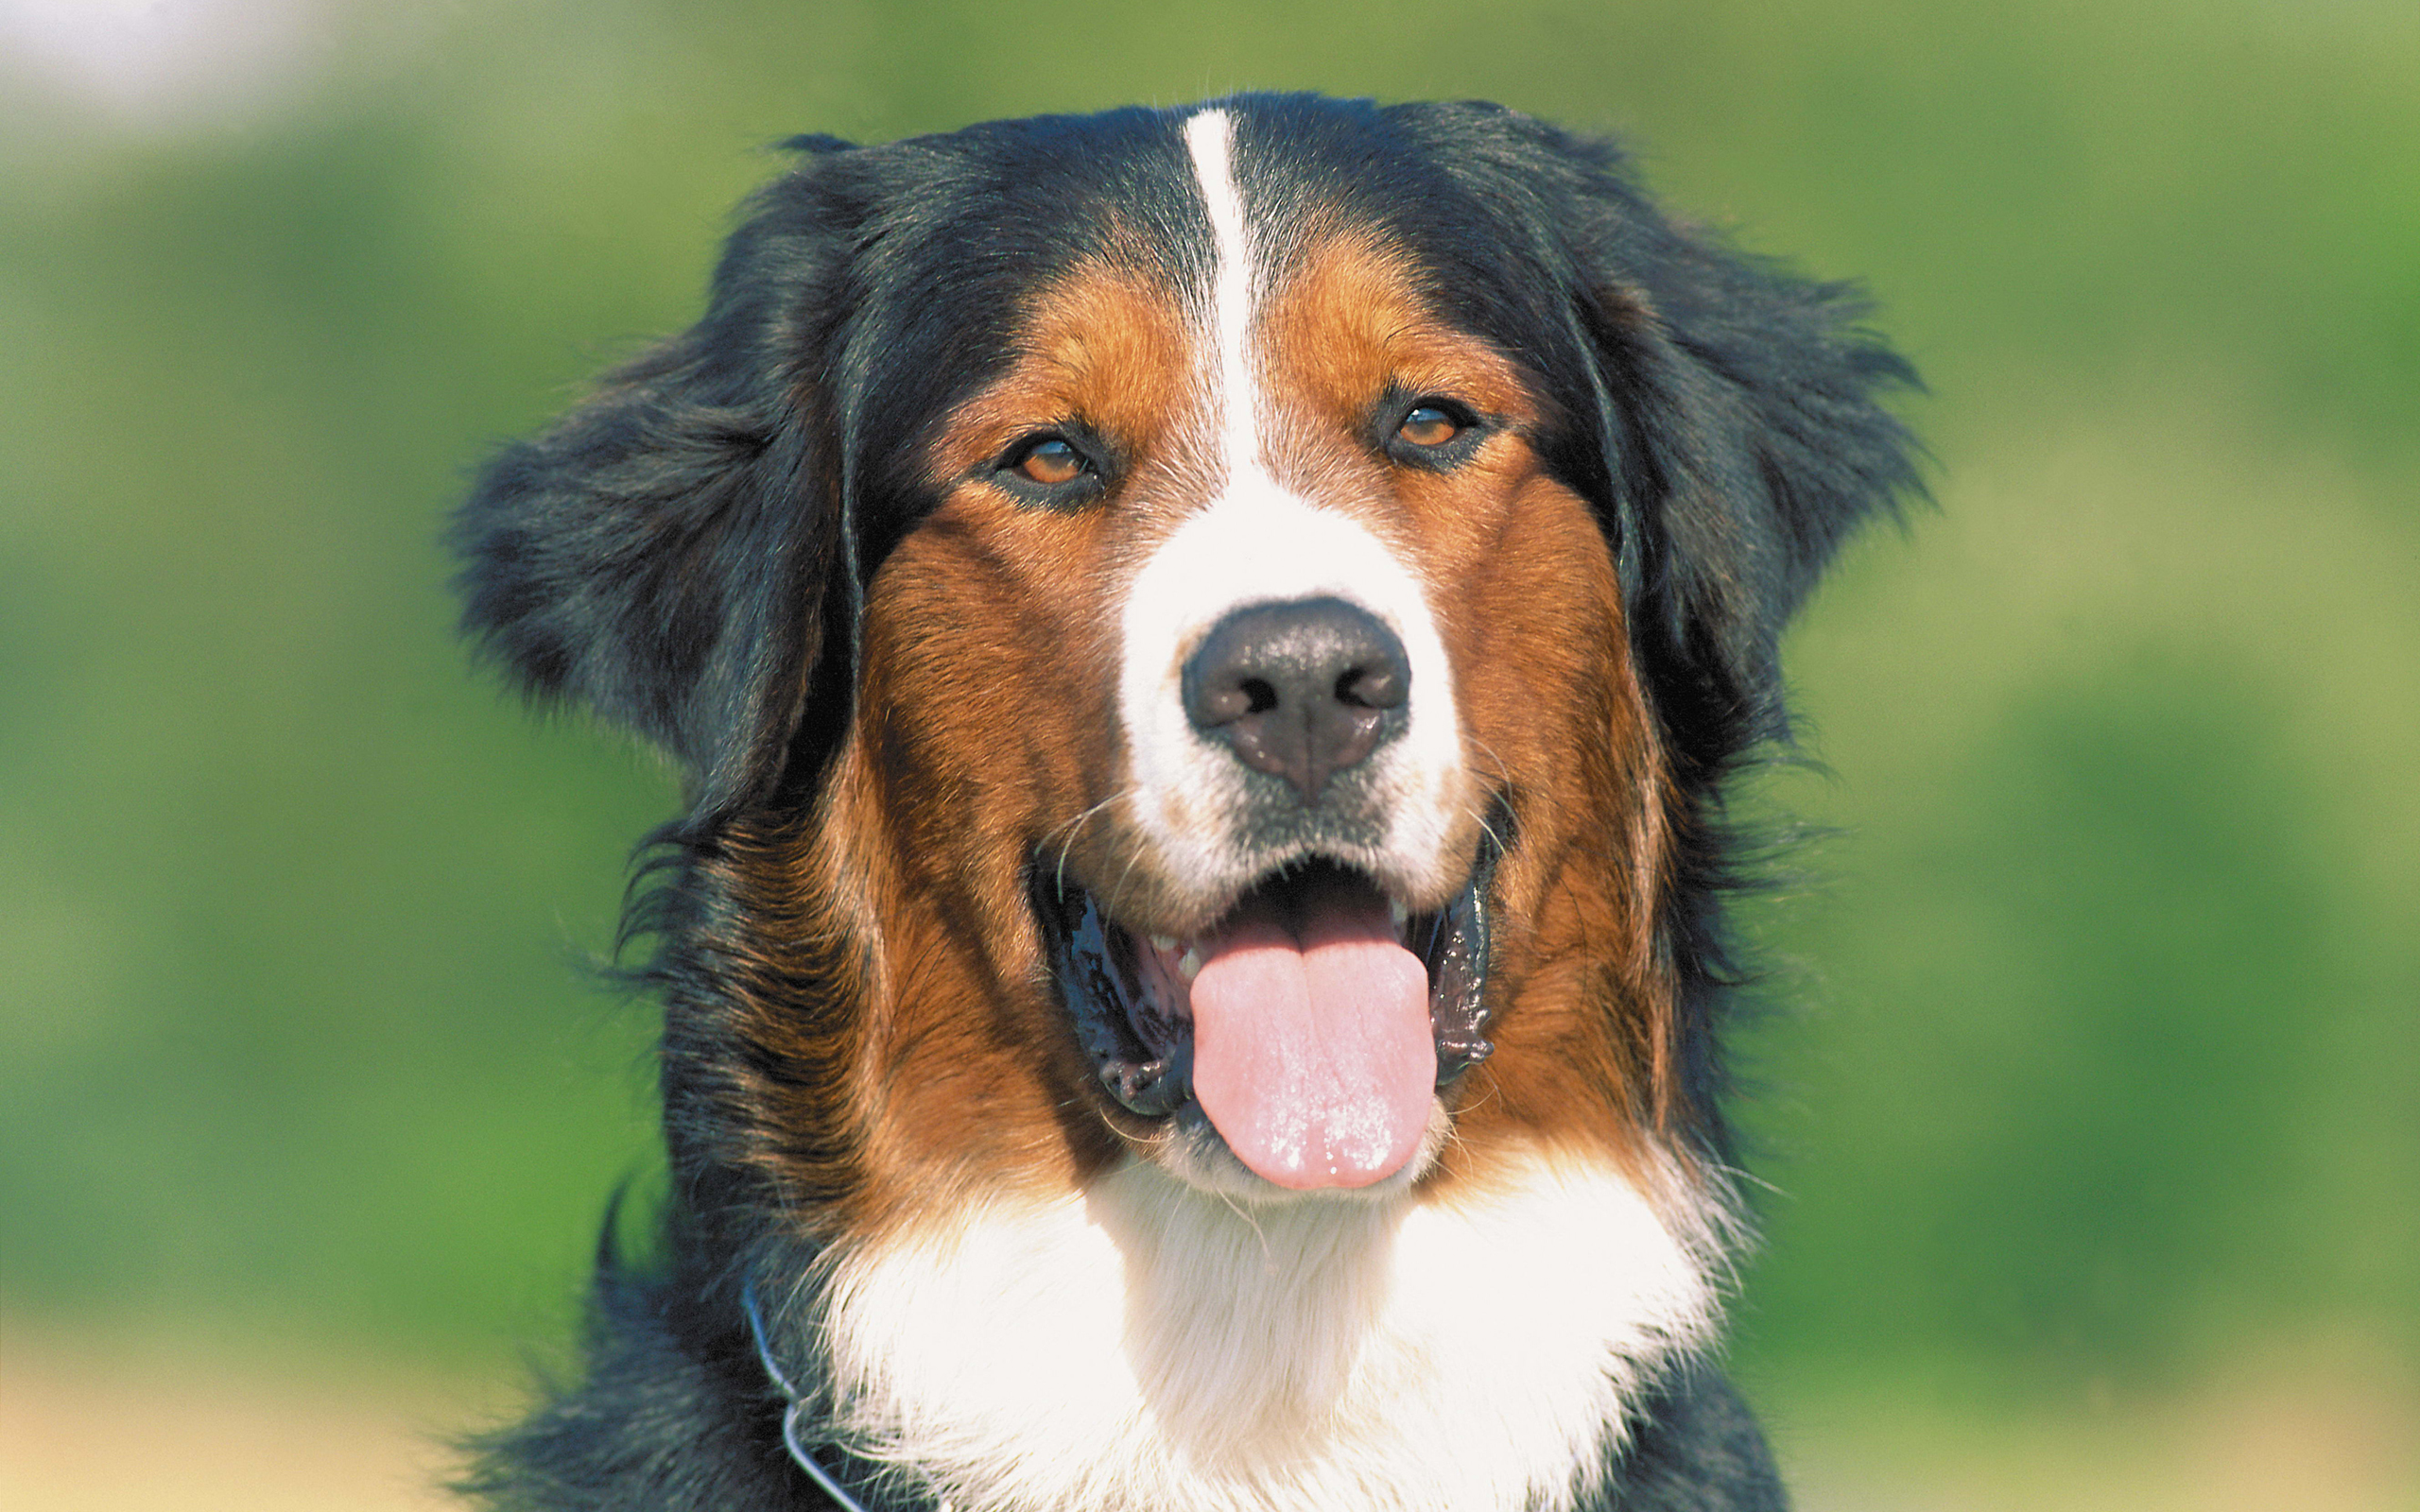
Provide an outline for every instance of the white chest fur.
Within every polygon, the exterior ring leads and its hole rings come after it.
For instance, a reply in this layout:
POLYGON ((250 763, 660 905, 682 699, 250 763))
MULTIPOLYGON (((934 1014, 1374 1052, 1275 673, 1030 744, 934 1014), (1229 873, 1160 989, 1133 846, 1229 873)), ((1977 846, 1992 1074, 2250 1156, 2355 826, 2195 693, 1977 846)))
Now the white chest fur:
POLYGON ((863 1450, 920 1467, 954 1512, 1067 1512, 1109 1506, 1146 1512, 1426 1512, 1567 1508, 1585 1489, 1631 1396, 1663 1358, 1705 1342, 1715 1311, 1706 1233, 1676 1234, 1629 1182, 1602 1166, 1534 1159, 1483 1195, 1447 1202, 1316 1200, 1238 1209, 1138 1163, 1060 1203, 984 1206, 911 1244, 840 1261, 827 1314, 841 1426, 863 1450))

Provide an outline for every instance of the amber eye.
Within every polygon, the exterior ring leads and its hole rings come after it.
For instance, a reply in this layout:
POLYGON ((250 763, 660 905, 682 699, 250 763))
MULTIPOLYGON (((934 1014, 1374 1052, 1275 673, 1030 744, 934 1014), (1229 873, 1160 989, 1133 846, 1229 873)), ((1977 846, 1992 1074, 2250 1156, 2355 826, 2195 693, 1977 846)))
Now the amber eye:
POLYGON ((1088 471, 1084 455, 1063 438, 1047 435, 1026 447, 1011 465, 1013 471, 1031 482, 1047 487, 1055 487, 1072 482, 1088 471))
POLYGON ((1397 435, 1402 440, 1419 447, 1431 448, 1445 445, 1461 434, 1464 426, 1445 411, 1436 406, 1424 404, 1412 408, 1399 424, 1397 435))

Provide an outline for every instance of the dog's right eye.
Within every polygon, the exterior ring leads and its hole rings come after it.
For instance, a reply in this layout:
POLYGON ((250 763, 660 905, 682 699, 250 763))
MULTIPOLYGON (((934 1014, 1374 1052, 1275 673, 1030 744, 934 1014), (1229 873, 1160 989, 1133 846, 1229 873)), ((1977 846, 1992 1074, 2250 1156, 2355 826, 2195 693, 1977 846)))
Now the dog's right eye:
POLYGON ((1064 504, 1091 493, 1099 484, 1101 471, 1090 450, 1061 431, 1039 432, 1017 440, 998 460, 994 476, 1013 493, 1043 503, 1064 504))
POLYGON ((1013 465, 1014 471, 1029 481, 1048 487, 1056 487, 1072 482, 1088 471, 1088 464, 1080 453, 1063 438, 1050 436, 1036 439, 1022 448, 1022 455, 1013 465))

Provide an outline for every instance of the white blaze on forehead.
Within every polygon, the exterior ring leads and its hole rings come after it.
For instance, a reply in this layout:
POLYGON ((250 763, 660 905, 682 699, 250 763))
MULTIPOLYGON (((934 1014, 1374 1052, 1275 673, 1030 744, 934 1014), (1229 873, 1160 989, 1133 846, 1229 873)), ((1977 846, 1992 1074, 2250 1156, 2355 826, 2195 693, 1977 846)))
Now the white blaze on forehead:
POLYGON ((1184 713, 1182 682, 1184 661, 1224 614, 1253 604, 1331 595, 1362 608, 1392 628, 1408 654, 1412 696, 1403 734, 1369 759, 1371 789, 1388 816, 1377 849, 1363 864, 1397 878, 1430 880, 1454 826, 1461 769, 1451 671, 1420 580, 1413 568, 1360 522, 1284 489, 1269 472, 1260 432, 1269 411, 1251 359, 1257 267, 1233 160, 1234 122, 1227 111, 1211 108, 1190 117, 1183 131, 1213 234, 1214 265, 1199 391, 1217 422, 1222 478, 1214 500, 1158 545, 1129 589, 1124 610, 1120 705, 1130 748, 1132 819, 1158 849, 1165 872, 1183 885, 1212 892, 1249 883, 1253 868, 1233 837, 1248 794, 1244 773, 1228 750, 1201 737, 1184 713))
POLYGON ((1247 345, 1251 324, 1253 264, 1232 162, 1233 121, 1224 110, 1207 110, 1187 121, 1184 134, 1213 232, 1216 256, 1212 309, 1217 367, 1216 413, 1220 417, 1222 450, 1231 484, 1241 468, 1258 472, 1257 389, 1248 369, 1247 345))

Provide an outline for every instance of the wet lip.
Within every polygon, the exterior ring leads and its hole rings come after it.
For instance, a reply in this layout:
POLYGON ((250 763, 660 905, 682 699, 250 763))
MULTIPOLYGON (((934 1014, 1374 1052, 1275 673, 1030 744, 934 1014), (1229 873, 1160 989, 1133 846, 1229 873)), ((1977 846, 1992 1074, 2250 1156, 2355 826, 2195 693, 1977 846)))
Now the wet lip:
MULTIPOLYGON (((1192 1104, 1193 1032, 1187 990, 1215 929, 1191 937, 1140 936, 1109 917, 1093 895, 1037 864, 1032 893, 1063 1005, 1097 1077, 1109 1096, 1131 1113, 1153 1118, 1173 1114, 1192 1104)), ((1488 951, 1488 885, 1497 857, 1493 842, 1485 841, 1462 891, 1443 908, 1419 914, 1393 907, 1397 940, 1421 959, 1427 974, 1429 1019, 1437 1057, 1437 1086, 1443 1088, 1492 1053, 1484 994, 1488 951)), ((1263 877, 1235 910, 1275 907, 1283 912, 1318 889, 1358 889, 1373 901, 1384 895, 1364 873, 1333 862, 1310 859, 1263 877)))

